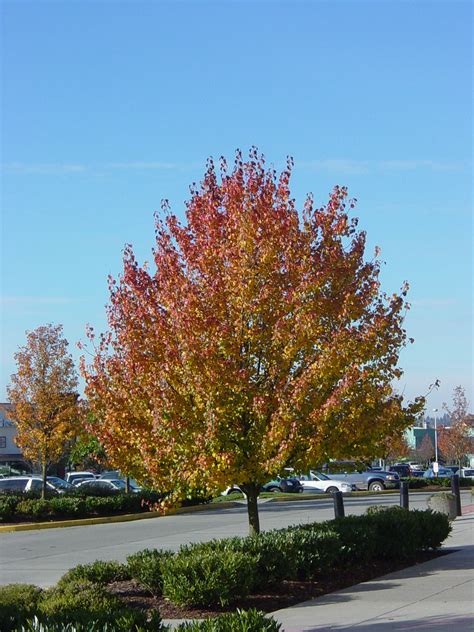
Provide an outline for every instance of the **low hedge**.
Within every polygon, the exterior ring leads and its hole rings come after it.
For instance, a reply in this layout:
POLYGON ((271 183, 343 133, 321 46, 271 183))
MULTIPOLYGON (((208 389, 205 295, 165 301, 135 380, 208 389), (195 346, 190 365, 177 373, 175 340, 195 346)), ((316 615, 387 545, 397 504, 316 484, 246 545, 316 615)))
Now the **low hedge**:
MULTIPOLYGON (((444 487, 451 488, 451 478, 449 477, 430 478, 418 477, 410 477, 406 478, 401 478, 402 483, 404 481, 409 483, 409 489, 422 489, 426 487, 444 487)), ((472 487, 473 483, 471 479, 460 477, 459 480, 459 484, 461 488, 467 488, 472 487)))
POLYGON ((24 625, 28 630, 33 625, 57 626, 57 629, 64 630, 64 626, 72 624, 81 624, 84 630, 90 630, 90 625, 97 626, 97 630, 104 630, 106 625, 117 632, 158 631, 162 629, 160 617, 156 610, 149 619, 144 611, 126 607, 119 598, 108 593, 105 586, 88 580, 75 578, 59 584, 51 589, 43 590, 27 585, 12 585, 0 588, 0 620, 2 632, 18 632, 24 625), (31 621, 33 614, 36 618, 36 624, 31 621))
POLYGON ((0 587, 0 630, 3 632, 9 632, 17 629, 22 622, 37 613, 38 603, 43 592, 41 588, 27 584, 11 584, 0 587))
POLYGON ((126 569, 129 575, 154 595, 159 597, 162 593, 163 582, 162 569, 162 564, 163 560, 173 555, 172 551, 166 551, 155 549, 146 549, 134 554, 128 556, 126 569))
POLYGON ((65 573, 60 579, 57 584, 58 587, 62 587, 72 582, 84 580, 102 585, 106 585, 115 581, 122 581, 130 579, 131 575, 127 566, 115 561, 104 561, 96 560, 95 562, 84 565, 78 565, 65 573))
POLYGON ((394 559, 407 558, 424 549, 438 548, 450 532, 451 527, 447 516, 429 511, 410 511, 397 507, 376 509, 363 516, 350 516, 322 523, 314 523, 266 532, 255 537, 231 538, 184 546, 175 554, 162 561, 159 568, 163 594, 167 598, 181 605, 198 606, 223 605, 257 589, 266 589, 283 580, 311 579, 332 569, 350 564, 365 564, 375 559, 394 559))
POLYGON ((51 497, 43 500, 34 495, 28 494, 5 494, 0 497, 0 521, 5 521, 17 519, 24 520, 28 519, 35 520, 54 517, 75 518, 125 513, 136 513, 148 511, 150 506, 158 502, 162 496, 154 492, 143 491, 145 492, 128 494, 122 493, 106 496, 87 496, 76 493, 51 497))
POLYGON ((214 606, 213 605, 225 606, 247 596, 251 589, 255 587, 255 559, 251 554, 233 550, 222 550, 196 547, 168 557, 162 561, 161 565, 163 580, 163 595, 178 605, 214 606))

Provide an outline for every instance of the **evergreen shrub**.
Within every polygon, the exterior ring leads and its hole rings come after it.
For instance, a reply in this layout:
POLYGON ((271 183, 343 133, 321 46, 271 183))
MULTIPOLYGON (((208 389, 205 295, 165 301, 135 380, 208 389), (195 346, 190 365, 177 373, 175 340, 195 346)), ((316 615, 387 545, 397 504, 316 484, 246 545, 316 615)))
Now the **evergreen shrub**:
POLYGON ((271 617, 253 609, 248 611, 238 610, 233 613, 227 613, 211 619, 189 623, 182 623, 175 629, 180 632, 279 632, 282 626, 271 617))
POLYGON ((161 566, 163 578, 163 595, 178 605, 201 606, 227 605, 248 594, 255 585, 255 560, 253 556, 239 551, 202 549, 197 547, 189 551, 181 551, 176 555, 172 555, 163 560, 161 566))
POLYGON ((166 551, 155 549, 146 549, 127 557, 127 564, 126 568, 129 575, 137 581, 154 595, 161 595, 163 587, 162 566, 162 561, 173 555, 172 551, 166 551))
POLYGON ((3 632, 10 632, 15 630, 29 617, 35 614, 38 602, 43 590, 33 585, 25 584, 11 584, 0 587, 0 630, 3 632))

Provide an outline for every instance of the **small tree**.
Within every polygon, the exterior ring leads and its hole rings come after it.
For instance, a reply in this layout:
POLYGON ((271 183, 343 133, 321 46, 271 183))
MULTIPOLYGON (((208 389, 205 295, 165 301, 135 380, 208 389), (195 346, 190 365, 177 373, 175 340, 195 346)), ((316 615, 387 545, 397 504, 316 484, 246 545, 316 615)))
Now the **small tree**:
POLYGON ((367 261, 364 257, 366 235, 348 215, 354 206, 344 187, 336 187, 324 207, 316 208, 308 195, 302 214, 297 211, 289 190, 291 160, 279 178, 253 150, 247 163, 238 152, 232 174, 222 159, 220 182, 211 160, 200 188, 194 187, 187 208, 187 226, 168 213, 156 222, 155 274, 138 265, 130 245, 125 250, 123 274, 118 283, 110 278, 109 332, 101 337, 91 366, 82 363, 89 403, 99 423, 96 430, 109 455, 120 469, 151 480, 159 489, 173 489, 177 497, 196 487, 216 491, 236 482, 246 493, 250 533, 259 532, 257 498, 261 484, 288 465, 302 470, 328 459, 372 454, 383 437, 410 425, 423 403, 421 399, 406 408, 401 397, 392 393, 392 380, 401 376, 397 358, 406 341, 403 325, 407 287, 389 297, 380 290, 378 255, 367 261))
POLYGON ((23 452, 24 456, 40 465, 43 479, 42 496, 45 497, 47 471, 52 462, 60 458, 78 429, 79 406, 77 390, 77 378, 72 358, 67 351, 68 344, 62 335, 62 326, 49 324, 27 333, 27 343, 15 355, 17 373, 11 376, 11 383, 7 388, 8 397, 12 405, 11 417, 17 428, 16 442, 23 452))
POLYGON ((440 428, 438 432, 438 445, 445 458, 452 461, 457 461, 460 467, 464 458, 472 449, 472 439, 470 435, 470 427, 467 422, 468 412, 468 402, 466 397, 464 387, 458 386, 454 389, 453 396, 453 405, 450 409, 445 402, 442 407, 447 411, 451 421, 451 426, 440 428))
POLYGON ((429 464, 433 460, 435 456, 435 450, 433 442, 431 438, 428 434, 425 434, 420 444, 416 449, 416 453, 417 457, 421 462, 425 464, 429 464))

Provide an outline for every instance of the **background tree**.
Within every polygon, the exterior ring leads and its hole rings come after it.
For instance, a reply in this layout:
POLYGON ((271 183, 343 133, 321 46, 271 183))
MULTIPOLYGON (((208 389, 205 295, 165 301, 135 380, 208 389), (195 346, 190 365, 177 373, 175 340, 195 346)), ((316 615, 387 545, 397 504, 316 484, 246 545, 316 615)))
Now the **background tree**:
POLYGON ((416 458, 425 464, 429 464, 433 459, 434 461, 435 453, 434 444, 431 438, 428 434, 425 434, 419 446, 416 450, 416 458))
POLYGON ((100 422, 95 431, 118 467, 133 454, 135 461, 125 467, 139 480, 145 475, 160 489, 173 489, 176 497, 196 487, 216 491, 237 482, 246 494, 251 534, 259 531, 257 501, 260 485, 289 464, 301 470, 332 457, 352 457, 372 453, 383 437, 410 425, 423 403, 421 399, 404 409, 402 397, 392 393, 392 380, 401 376, 397 357, 406 340, 403 324, 406 288, 390 297, 381 292, 379 279, 380 261, 364 259, 366 235, 348 215, 353 206, 345 188, 335 187, 326 205, 316 209, 309 195, 299 215, 289 189, 291 163, 278 177, 253 150, 247 163, 238 152, 231 174, 222 158, 220 181, 211 160, 200 188, 193 186, 184 226, 163 206, 165 218, 156 220, 155 273, 138 264, 130 245, 125 248, 123 276, 117 281, 110 278, 109 332, 97 339, 89 332, 96 354, 91 365, 82 364, 89 403, 100 422))
POLYGON ((384 460, 391 461, 396 461, 409 456, 411 451, 406 439, 404 432, 402 431, 388 437, 385 440, 382 444, 379 454, 384 460))
POLYGON ((460 467, 466 455, 472 451, 472 439, 470 435, 470 427, 467 422, 468 414, 468 402, 466 397, 464 387, 458 386, 454 389, 453 396, 453 405, 450 409, 445 402, 442 407, 447 411, 451 421, 450 427, 440 428, 438 432, 438 445, 445 458, 451 461, 457 461, 460 467))
POLYGON ((97 438, 93 435, 87 432, 81 431, 78 437, 72 444, 69 455, 69 463, 75 468, 85 470, 96 470, 101 469, 107 465, 107 456, 104 448, 97 438))
POLYGON ((72 358, 67 351, 68 343, 62 335, 62 326, 49 324, 27 333, 27 343, 15 355, 17 373, 11 376, 11 383, 7 388, 8 397, 12 405, 11 418, 15 423, 17 428, 16 442, 23 452, 24 456, 40 465, 43 479, 42 496, 45 496, 47 471, 52 462, 60 458, 78 429, 79 406, 77 390, 77 378, 72 358))

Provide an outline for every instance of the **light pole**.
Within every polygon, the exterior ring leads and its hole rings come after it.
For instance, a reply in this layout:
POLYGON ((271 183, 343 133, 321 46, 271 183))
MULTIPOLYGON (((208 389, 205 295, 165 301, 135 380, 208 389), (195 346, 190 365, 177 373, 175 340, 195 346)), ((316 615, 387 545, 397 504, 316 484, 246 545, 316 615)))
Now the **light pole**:
POLYGON ((439 409, 435 408, 433 409, 434 417, 434 430, 435 446, 434 444, 435 450, 436 476, 437 478, 438 476, 438 451, 437 430, 437 420, 436 413, 437 413, 439 409))

